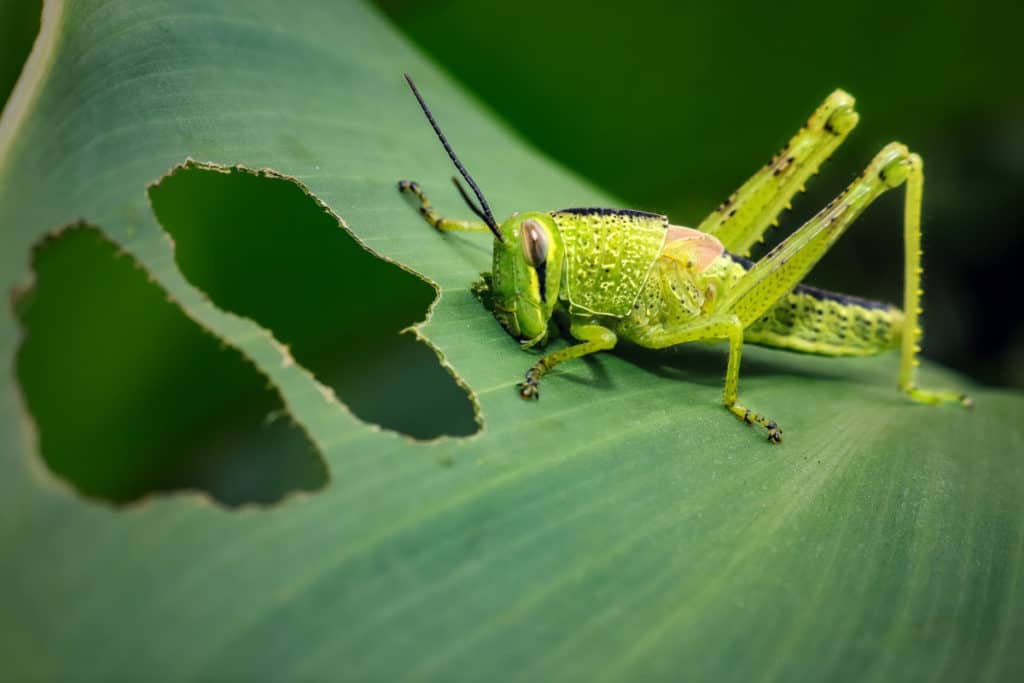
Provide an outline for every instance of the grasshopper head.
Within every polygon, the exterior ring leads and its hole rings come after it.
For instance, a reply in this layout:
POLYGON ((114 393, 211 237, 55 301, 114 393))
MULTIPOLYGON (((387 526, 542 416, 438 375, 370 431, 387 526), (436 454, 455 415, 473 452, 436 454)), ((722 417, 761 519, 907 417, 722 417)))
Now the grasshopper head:
POLYGON ((520 339, 526 348, 544 341, 547 335, 547 327, 557 300, 562 270, 563 248, 560 234, 550 214, 535 212, 515 214, 502 225, 498 225, 484 196, 451 147, 411 78, 406 74, 406 79, 423 112, 456 168, 469 185, 479 204, 475 203, 456 178, 452 180, 466 204, 487 226, 495 237, 491 289, 494 314, 510 334, 520 339))
POLYGON ((494 242, 492 283, 495 315, 509 333, 523 341, 524 347, 529 347, 546 340, 548 324, 557 301, 561 278, 564 251, 560 234, 550 214, 539 212, 525 212, 514 215, 500 226, 501 240, 494 242))

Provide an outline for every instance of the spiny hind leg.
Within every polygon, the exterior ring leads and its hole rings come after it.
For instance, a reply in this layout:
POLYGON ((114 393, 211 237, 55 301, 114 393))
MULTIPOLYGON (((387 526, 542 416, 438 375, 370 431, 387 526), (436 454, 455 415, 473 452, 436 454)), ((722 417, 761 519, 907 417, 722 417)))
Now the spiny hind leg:
POLYGON ((419 212, 430 225, 436 229, 443 232, 451 231, 472 232, 491 232, 484 222, 443 218, 434 210, 429 200, 415 181, 402 180, 398 182, 399 192, 410 193, 415 196, 419 203, 419 212))
POLYGON ((738 318, 733 315, 715 316, 673 331, 653 330, 637 340, 640 345, 652 348, 664 348, 695 341, 727 340, 729 344, 729 355, 723 394, 724 405, 732 414, 747 424, 758 424, 766 429, 768 438, 773 443, 780 443, 782 439, 782 430, 775 421, 759 413, 753 411, 738 402, 738 379, 743 341, 743 326, 738 318))
POLYGON ((735 314, 745 328, 763 315, 778 299, 793 289, 862 212, 879 196, 887 190, 906 184, 905 213, 905 310, 899 379, 899 387, 916 401, 934 403, 957 400, 969 406, 969 399, 956 392, 923 390, 914 386, 913 375, 921 334, 919 325, 920 305, 920 211, 923 186, 922 160, 901 144, 891 143, 880 151, 862 174, 842 194, 759 261, 737 282, 719 304, 719 311, 735 314))
POLYGON ((957 402, 968 408, 973 406, 972 400, 965 394, 957 391, 925 389, 917 387, 915 381, 915 368, 920 364, 917 356, 921 349, 920 341, 923 334, 919 319, 922 312, 921 299, 923 292, 921 283, 922 259, 920 220, 923 191, 923 162, 918 155, 912 153, 907 169, 904 214, 904 301, 905 313, 898 384, 899 388, 916 402, 930 404, 957 402))
POLYGON ((781 211, 790 207, 790 201, 797 192, 803 190, 805 182, 838 147, 858 122, 858 115, 854 110, 854 99, 842 90, 835 90, 817 109, 784 149, 773 157, 771 161, 748 180, 698 226, 698 230, 715 235, 729 251, 746 256, 754 243, 763 240, 763 234, 769 225, 777 225, 777 218, 781 211))

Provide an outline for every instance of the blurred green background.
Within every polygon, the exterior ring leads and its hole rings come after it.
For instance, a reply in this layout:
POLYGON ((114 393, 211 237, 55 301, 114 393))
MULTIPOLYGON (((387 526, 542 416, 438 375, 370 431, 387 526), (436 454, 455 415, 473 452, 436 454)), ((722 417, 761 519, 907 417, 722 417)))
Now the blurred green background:
MULTIPOLYGON (((1023 245, 1024 211, 1017 196, 1024 183, 1024 91, 1019 70, 1024 60, 1019 34, 1024 12, 1018 3, 890 2, 870 0, 850 4, 633 2, 626 6, 578 1, 475 2, 471 0, 377 0, 377 4, 402 30, 536 148, 619 197, 627 207, 668 213, 675 222, 694 225, 779 149, 832 88, 844 87, 858 98, 861 124, 769 238, 768 247, 826 203, 890 140, 903 141, 924 156, 927 176, 925 206, 925 355, 994 385, 1024 386, 1024 328, 1016 263, 1023 245)), ((901 289, 901 198, 893 194, 871 209, 810 276, 816 285, 898 302, 901 289)), ((8 93, 38 25, 38 1, 0 2, 0 96, 8 93)))

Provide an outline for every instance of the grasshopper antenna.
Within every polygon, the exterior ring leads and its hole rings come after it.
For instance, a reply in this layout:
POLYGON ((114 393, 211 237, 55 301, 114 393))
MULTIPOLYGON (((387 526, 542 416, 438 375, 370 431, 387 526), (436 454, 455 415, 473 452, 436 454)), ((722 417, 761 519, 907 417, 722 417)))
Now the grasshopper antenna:
POLYGON ((504 242, 496 221, 485 198, 477 185, 456 155, 439 127, 427 105, 420 94, 409 74, 403 74, 425 115, 453 163, 462 176, 467 182, 479 201, 480 207, 474 204, 457 179, 453 177, 457 189, 472 211, 485 222, 499 242, 504 242))
POLYGON ((452 176, 451 178, 456 188, 464 201, 474 213, 482 220, 490 226, 490 221, 481 208, 480 209, 468 194, 456 176, 452 176))

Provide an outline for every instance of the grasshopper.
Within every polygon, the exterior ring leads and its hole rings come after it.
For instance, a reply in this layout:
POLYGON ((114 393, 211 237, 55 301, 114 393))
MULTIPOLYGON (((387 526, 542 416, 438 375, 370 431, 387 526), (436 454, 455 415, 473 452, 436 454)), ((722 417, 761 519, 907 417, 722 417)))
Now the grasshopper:
POLYGON ((476 205, 455 176, 451 179, 478 222, 439 217, 416 182, 400 180, 398 190, 415 195, 423 218, 438 231, 492 232, 494 239, 492 274, 485 273, 477 292, 486 295, 496 319, 527 349, 546 342, 553 314, 566 318, 575 344, 545 355, 528 370, 518 390, 525 399, 539 398, 539 382, 546 372, 566 361, 614 348, 621 340, 655 350, 695 341, 727 341, 729 346, 723 398, 725 407, 742 422, 763 427, 772 443, 781 443, 782 431, 776 421, 738 402, 738 376, 744 342, 829 356, 863 356, 900 348, 898 388, 914 401, 927 404, 958 402, 968 408, 972 401, 960 392, 919 388, 914 379, 920 340, 922 159, 901 143, 888 143, 844 192, 757 262, 748 259, 749 251, 817 169, 834 152, 859 121, 852 96, 839 89, 830 94, 785 147, 694 229, 673 225, 665 215, 625 209, 589 208, 517 212, 499 226, 481 192, 454 152, 409 75, 405 77, 442 146, 479 201, 476 205), (904 308, 799 284, 806 275, 866 207, 885 191, 906 185, 904 212, 905 279, 904 308))

